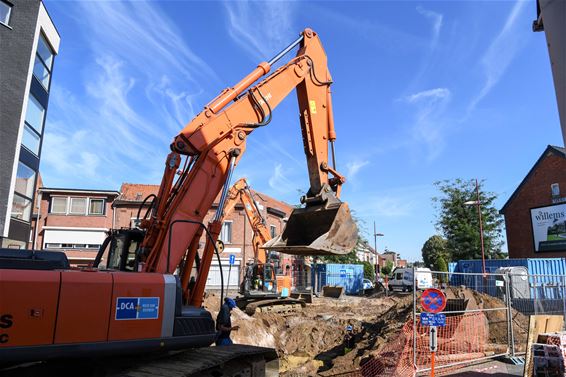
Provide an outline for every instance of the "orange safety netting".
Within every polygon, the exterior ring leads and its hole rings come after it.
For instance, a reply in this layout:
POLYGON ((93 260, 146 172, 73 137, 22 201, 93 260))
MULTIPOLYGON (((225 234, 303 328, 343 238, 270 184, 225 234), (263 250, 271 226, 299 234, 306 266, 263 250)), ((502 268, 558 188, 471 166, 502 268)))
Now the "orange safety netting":
MULTIPOLYGON (((430 367, 431 359, 429 330, 429 326, 421 326, 419 317, 417 318, 416 331, 413 336, 413 320, 408 321, 404 326, 398 338, 388 343, 375 354, 373 358, 364 363, 358 371, 352 372, 351 376, 371 377, 376 376, 415 376, 417 370, 421 371, 430 367), (416 345, 416 359, 414 355, 413 338, 416 345)), ((483 313, 479 312, 446 317, 446 327, 438 327, 438 347, 435 359, 435 370, 438 374, 462 366, 461 364, 452 366, 453 363, 470 362, 485 356, 485 350, 488 340, 489 329, 487 319, 483 313)))

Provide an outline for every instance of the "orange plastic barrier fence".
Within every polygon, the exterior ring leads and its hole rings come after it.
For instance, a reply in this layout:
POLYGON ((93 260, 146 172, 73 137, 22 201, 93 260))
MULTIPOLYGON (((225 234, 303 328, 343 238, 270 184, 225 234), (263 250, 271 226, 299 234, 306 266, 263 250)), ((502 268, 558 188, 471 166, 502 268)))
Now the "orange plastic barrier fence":
MULTIPOLYGON (((485 356, 485 349, 488 342, 489 329, 487 319, 483 313, 478 312, 446 317, 446 327, 438 327, 438 348, 435 359, 435 374, 439 375, 464 365, 451 365, 462 362, 470 362, 485 356)), ((415 336, 416 352, 416 365, 414 365, 413 328, 413 321, 409 320, 404 326, 398 338, 386 344, 374 357, 363 364, 359 370, 351 372, 350 376, 372 377, 377 376, 388 376, 411 377, 417 375, 416 371, 430 368, 431 354, 429 347, 429 327, 419 325, 421 320, 417 318, 417 324, 415 336)), ((418 373, 424 375, 430 372, 418 373)))

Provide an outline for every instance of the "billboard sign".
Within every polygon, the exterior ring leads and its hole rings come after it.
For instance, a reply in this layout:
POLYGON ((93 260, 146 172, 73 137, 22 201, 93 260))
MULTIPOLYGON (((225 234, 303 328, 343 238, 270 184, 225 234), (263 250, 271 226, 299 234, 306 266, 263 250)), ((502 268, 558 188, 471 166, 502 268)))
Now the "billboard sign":
POLYGON ((563 203, 555 205, 535 208, 531 209, 531 217, 535 252, 558 251, 566 251, 566 203, 563 203))

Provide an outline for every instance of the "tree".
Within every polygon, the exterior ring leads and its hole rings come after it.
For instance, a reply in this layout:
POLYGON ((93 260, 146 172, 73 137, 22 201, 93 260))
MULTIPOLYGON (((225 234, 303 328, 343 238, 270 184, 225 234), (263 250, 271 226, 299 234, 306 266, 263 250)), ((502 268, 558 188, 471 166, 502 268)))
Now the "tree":
POLYGON ((393 266, 394 266, 392 261, 388 260, 386 263, 386 265, 381 268, 381 273, 384 275, 388 275, 392 272, 393 266))
POLYGON ((366 278, 370 280, 370 281, 374 281, 375 277, 375 267, 370 262, 364 261, 362 263, 364 266, 364 278, 366 278))
MULTIPOLYGON (((448 272, 448 267, 444 257, 440 256, 436 259, 435 264, 435 270, 439 272, 448 272)), ((445 282, 447 281, 447 275, 445 274, 438 274, 440 282, 444 283, 445 282)))
POLYGON ((447 241, 439 235, 434 235, 429 238, 424 244, 421 250, 424 264, 425 267, 434 267, 438 259, 438 258, 442 257, 445 261, 450 259, 447 250, 447 241))
MULTIPOLYGON (((446 240, 446 250, 451 260, 470 259, 481 259, 481 246, 477 205, 467 205, 463 203, 478 200, 474 180, 467 180, 457 179, 452 181, 447 180, 434 182, 442 195, 433 199, 438 211, 436 224, 437 228, 443 235, 446 240)), ((479 199, 482 218, 485 259, 503 259, 506 255, 500 250, 503 244, 502 237, 502 231, 503 219, 494 205, 496 194, 484 191, 482 187, 484 182, 482 181, 479 188, 479 199)))

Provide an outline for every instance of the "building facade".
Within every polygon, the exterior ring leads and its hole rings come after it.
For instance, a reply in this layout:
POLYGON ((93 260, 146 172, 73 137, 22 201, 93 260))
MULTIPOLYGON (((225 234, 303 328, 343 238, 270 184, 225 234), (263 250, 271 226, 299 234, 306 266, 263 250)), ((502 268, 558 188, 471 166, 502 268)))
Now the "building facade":
POLYGON ((112 206, 114 201, 120 193, 116 191, 55 188, 39 188, 38 193, 38 205, 33 234, 33 243, 35 249, 64 251, 71 264, 78 266, 87 266, 94 261, 100 246, 106 237, 108 232, 113 226, 114 215, 112 206))
POLYGON ((505 218, 508 249, 509 258, 537 258, 566 257, 566 149, 549 145, 502 208, 500 212, 505 218))
POLYGON ((60 37, 41 0, 0 0, 0 170, 0 247, 17 248, 25 248, 30 245, 32 212, 41 152, 54 60, 59 49, 60 37))

